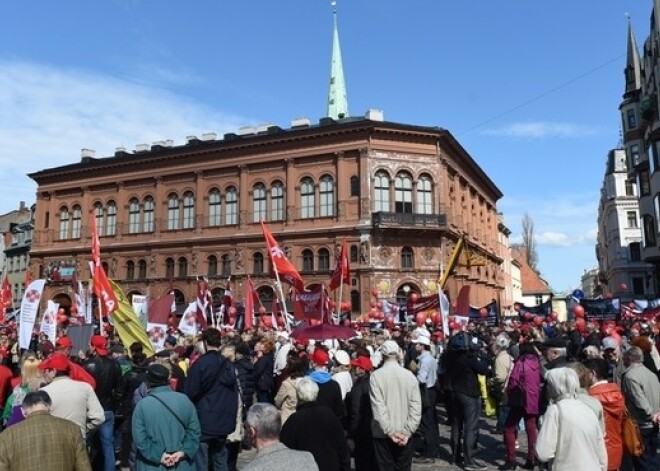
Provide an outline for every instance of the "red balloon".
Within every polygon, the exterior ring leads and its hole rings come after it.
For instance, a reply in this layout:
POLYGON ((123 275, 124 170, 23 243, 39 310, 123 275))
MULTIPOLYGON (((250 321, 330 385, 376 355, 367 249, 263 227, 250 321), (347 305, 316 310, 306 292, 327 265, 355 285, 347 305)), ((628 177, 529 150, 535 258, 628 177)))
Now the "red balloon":
POLYGON ((441 325, 442 321, 442 317, 440 313, 436 311, 432 314, 432 320, 435 325, 441 325))
POLYGON ((554 319, 550 316, 547 316, 546 321, 548 323, 549 323, 553 322, 554 319))
POLYGON ((377 308, 380 310, 382 310, 383 305, 382 302, 378 301, 380 302, 377 302, 377 308))
POLYGON ((459 328, 459 324, 455 322, 450 322, 449 325, 450 330, 455 330, 459 328))
POLYGON ((346 318, 345 320, 344 318, 343 325, 346 327, 350 327, 351 323, 350 319, 346 318))
POLYGON ((427 317, 425 313, 421 312, 416 314, 416 324, 419 326, 423 326, 425 323, 427 317))
POLYGON ((525 320, 529 321, 532 320, 533 316, 533 314, 529 312, 525 312, 524 316, 525 320))
POLYGON ((519 312, 521 308, 520 304, 518 303, 514 303, 514 310, 515 312, 519 312))
POLYGON ((481 318, 486 318, 488 315, 488 309, 484 307, 480 309, 479 313, 481 318))
POLYGON ((383 312, 379 311, 378 311, 374 314, 374 318, 378 320, 383 320, 384 318, 385 317, 383 312))
POLYGON ((392 316, 388 316, 386 319, 386 323, 389 328, 393 327, 395 323, 394 317, 392 316))
POLYGON ((59 308, 58 310, 58 314, 65 314, 65 312, 64 308, 59 308))
POLYGON ((542 317, 538 316, 537 315, 534 319, 534 324, 538 326, 540 326, 541 325, 543 321, 542 317))
POLYGON ((233 306, 231 306, 228 311, 229 315, 231 316, 235 316, 236 312, 236 308, 233 306))
POLYGON ((370 307, 372 308, 376 308, 378 306, 378 302, 376 300, 372 300, 370 303, 370 307))
POLYGON ((551 312, 550 316, 552 320, 557 320, 558 316, 557 312, 553 311, 554 312, 551 312))
POLYGON ((628 288, 626 283, 621 283, 619 286, 620 290, 623 291, 627 291, 628 288))
POLYGON ((258 312, 260 313, 258 314, 264 315, 266 312, 266 308, 264 306, 260 306, 258 312))
POLYGON ((334 301, 329 301, 329 308, 334 311, 334 310, 336 306, 336 302, 334 301))
POLYGON ((374 297, 378 297, 379 293, 378 289, 377 288, 373 288, 371 291, 372 296, 374 297))
POLYGON ((272 327, 272 319, 270 316, 266 316, 261 319, 261 321, 265 327, 270 328, 272 327))
POLYGON ((73 313, 77 313, 78 311, 77 305, 73 304, 70 308, 70 312, 73 313))
POLYGON ((585 312, 584 307, 578 304, 579 305, 575 305, 572 310, 575 316, 579 318, 583 318, 585 314, 585 312))
POLYGON ((583 332, 586 328, 586 323, 585 319, 580 317, 581 318, 576 319, 576 327, 578 331, 583 332))
POLYGON ((418 294, 413 292, 413 293, 410 294, 410 299, 414 304, 418 299, 419 298, 418 294))
POLYGON ((607 292, 609 293, 606 293, 606 297, 607 299, 611 299, 613 298, 613 294, 611 292, 607 292))
POLYGON ((351 310, 352 308, 352 304, 350 301, 346 301, 341 303, 341 311, 343 312, 347 312, 351 310))
POLYGON ((58 314, 57 319, 58 323, 61 324, 66 324, 68 321, 68 316, 67 316, 64 314, 58 314))

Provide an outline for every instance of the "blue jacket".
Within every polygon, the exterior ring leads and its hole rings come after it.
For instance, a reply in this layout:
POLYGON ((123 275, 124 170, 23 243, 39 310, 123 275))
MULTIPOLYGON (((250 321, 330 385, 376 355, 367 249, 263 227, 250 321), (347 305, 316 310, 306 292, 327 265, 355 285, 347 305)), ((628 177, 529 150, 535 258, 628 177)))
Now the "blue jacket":
POLYGON ((233 432, 235 428, 238 406, 238 397, 237 378, 233 365, 216 351, 209 351, 196 360, 189 370, 184 389, 186 394, 196 406, 201 428, 202 440, 223 437, 233 432))

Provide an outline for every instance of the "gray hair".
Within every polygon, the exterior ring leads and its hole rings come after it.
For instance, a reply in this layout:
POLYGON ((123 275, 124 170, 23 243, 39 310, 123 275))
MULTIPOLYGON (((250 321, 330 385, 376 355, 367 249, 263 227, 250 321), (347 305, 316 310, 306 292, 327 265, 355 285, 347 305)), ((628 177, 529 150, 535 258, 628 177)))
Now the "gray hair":
POLYGON ((310 403, 316 401, 318 395, 319 389, 318 385, 309 377, 303 377, 298 380, 295 387, 296 388, 297 398, 300 403, 310 403))
POLYGON ((567 355, 567 348, 561 347, 552 347, 547 349, 550 350, 554 351, 561 357, 566 357, 567 355))
POLYGON ((624 365, 628 365, 638 363, 643 363, 644 357, 643 351, 637 346, 633 346, 626 350, 623 354, 623 359, 624 365))
POLYGON ((550 400, 558 401, 564 398, 574 398, 577 394, 580 388, 579 378, 577 373, 573 369, 566 367, 562 367, 549 370, 546 377, 548 396, 550 400))
POLYGON ((510 338, 507 334, 503 332, 498 335, 495 339, 494 344, 493 344, 496 349, 500 351, 506 350, 509 348, 511 339, 510 338))
POLYGON ((247 412, 246 421, 247 426, 254 429, 258 437, 262 439, 279 439, 281 428, 281 416, 280 412, 274 405, 267 403, 256 403, 251 406, 247 412))

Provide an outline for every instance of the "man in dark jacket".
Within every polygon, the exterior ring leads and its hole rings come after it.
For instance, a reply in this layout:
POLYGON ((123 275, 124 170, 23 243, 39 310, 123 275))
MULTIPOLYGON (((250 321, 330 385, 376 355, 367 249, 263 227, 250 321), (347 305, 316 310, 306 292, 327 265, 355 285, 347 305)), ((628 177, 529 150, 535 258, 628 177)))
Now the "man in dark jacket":
POLYGON ((339 384, 332 379, 332 375, 328 372, 329 355, 327 351, 321 347, 317 347, 312 355, 311 359, 314 366, 314 370, 309 376, 319 387, 318 397, 316 401, 319 405, 324 405, 330 408, 343 425, 346 416, 346 412, 339 384))
POLYGON ((369 358, 365 356, 360 356, 350 362, 356 377, 353 387, 347 396, 348 426, 348 442, 353 451, 356 471, 378 471, 378 466, 375 455, 371 424, 373 417, 370 399, 370 373, 373 367, 369 358))
POLYGON ((225 442, 227 435, 235 431, 238 408, 238 394, 236 373, 232 364, 220 354, 221 336, 217 329, 209 328, 202 335, 202 339, 206 352, 191 366, 185 385, 185 392, 195 405, 198 415, 201 428, 201 438, 200 445, 195 458, 196 465, 198 470, 205 470, 218 471, 226 468, 225 442))
POLYGON ((236 345, 236 358, 234 364, 241 387, 241 396, 245 412, 253 405, 253 398, 255 391, 255 383, 253 374, 254 366, 250 358, 250 349, 247 343, 241 342, 236 345))
POLYGON ((115 359, 109 357, 107 338, 100 335, 93 335, 90 341, 92 357, 85 362, 83 366, 93 377, 96 383, 95 392, 104 410, 105 421, 98 429, 98 436, 103 458, 103 471, 115 471, 116 466, 115 461, 114 433, 115 413, 119 402, 124 394, 125 387, 120 366, 115 359))
POLYGON ((479 340, 464 332, 455 335, 450 339, 445 358, 446 369, 445 374, 451 385, 451 397, 453 413, 453 418, 451 430, 451 441, 454 463, 458 464, 462 460, 464 460, 464 470, 486 469, 476 462, 474 458, 476 439, 479 427, 478 423, 481 410, 480 392, 478 378, 479 374, 485 375, 488 370, 488 359, 480 355, 479 340))

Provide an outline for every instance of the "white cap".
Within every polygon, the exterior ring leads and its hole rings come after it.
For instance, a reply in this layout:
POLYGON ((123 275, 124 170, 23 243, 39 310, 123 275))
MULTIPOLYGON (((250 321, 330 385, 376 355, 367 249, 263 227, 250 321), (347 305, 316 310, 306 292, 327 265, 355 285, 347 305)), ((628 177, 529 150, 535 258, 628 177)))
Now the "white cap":
POLYGON ((347 352, 343 350, 337 350, 334 354, 334 358, 337 362, 337 363, 341 365, 346 366, 350 365, 350 358, 347 352))
POLYGON ((419 344, 425 345, 426 346, 430 346, 431 344, 430 339, 431 338, 425 335, 419 335, 417 339, 414 342, 414 343, 419 344))
POLYGON ((400 352, 400 348, 398 344, 393 340, 386 340, 382 345, 380 349, 383 355, 388 356, 394 356, 399 354, 400 352))

